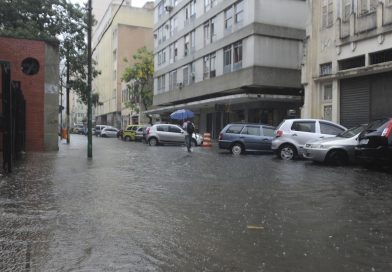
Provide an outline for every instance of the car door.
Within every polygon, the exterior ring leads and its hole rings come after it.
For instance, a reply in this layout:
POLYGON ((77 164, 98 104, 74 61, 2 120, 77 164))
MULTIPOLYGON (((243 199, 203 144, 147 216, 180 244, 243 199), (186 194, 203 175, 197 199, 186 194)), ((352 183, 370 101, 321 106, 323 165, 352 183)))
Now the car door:
POLYGON ((247 150, 261 150, 262 148, 262 142, 261 131, 260 126, 256 125, 247 125, 242 129, 241 133, 240 138, 243 143, 244 143, 246 151, 247 150))
POLYGON ((271 127, 262 127, 262 150, 271 150, 272 141, 275 137, 275 128, 271 127))
POLYGON ((176 143, 184 143, 185 141, 185 134, 184 130, 177 126, 171 125, 169 126, 169 130, 171 141, 171 142, 176 143))
POLYGON ((304 121, 300 120, 302 121, 294 121, 291 127, 292 135, 291 133, 291 138, 293 142, 296 146, 298 150, 298 151, 302 153, 304 146, 306 143, 317 138, 319 134, 316 134, 316 121, 308 121, 304 120, 304 121))
POLYGON ((323 138, 334 137, 339 134, 345 131, 345 129, 331 123, 326 122, 322 121, 319 121, 319 127, 320 131, 319 134, 319 138, 323 138))
POLYGON ((156 128, 156 134, 160 142, 166 142, 170 141, 170 137, 168 131, 168 125, 158 125, 156 128))

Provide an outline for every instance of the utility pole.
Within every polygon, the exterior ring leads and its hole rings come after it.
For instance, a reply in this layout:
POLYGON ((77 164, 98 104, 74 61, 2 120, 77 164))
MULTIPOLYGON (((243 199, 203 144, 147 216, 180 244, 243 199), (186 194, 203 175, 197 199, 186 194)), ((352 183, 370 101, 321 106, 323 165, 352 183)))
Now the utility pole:
POLYGON ((88 150, 87 154, 88 158, 92 158, 92 0, 88 0, 88 27, 87 31, 88 35, 88 85, 88 111, 87 115, 88 121, 88 150))
POLYGON ((70 144, 70 72, 69 53, 69 49, 68 45, 66 49, 67 51, 67 56, 66 65, 67 69, 66 78, 66 98, 67 102, 66 115, 67 136, 67 144, 70 144))

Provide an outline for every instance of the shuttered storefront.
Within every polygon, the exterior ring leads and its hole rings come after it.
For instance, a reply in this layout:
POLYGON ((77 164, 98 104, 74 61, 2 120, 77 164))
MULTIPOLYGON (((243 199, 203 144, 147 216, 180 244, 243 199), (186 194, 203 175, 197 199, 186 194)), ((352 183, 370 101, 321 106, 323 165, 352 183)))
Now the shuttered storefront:
POLYGON ((351 127, 361 124, 367 123, 371 120, 384 117, 392 117, 392 72, 384 73, 370 76, 341 80, 340 85, 340 107, 341 124, 347 127, 351 127))
POLYGON ((368 123, 369 117, 370 80, 369 77, 361 77, 359 78, 347 79, 340 81, 340 114, 341 118, 340 123, 344 126, 349 128, 361 124, 368 123))

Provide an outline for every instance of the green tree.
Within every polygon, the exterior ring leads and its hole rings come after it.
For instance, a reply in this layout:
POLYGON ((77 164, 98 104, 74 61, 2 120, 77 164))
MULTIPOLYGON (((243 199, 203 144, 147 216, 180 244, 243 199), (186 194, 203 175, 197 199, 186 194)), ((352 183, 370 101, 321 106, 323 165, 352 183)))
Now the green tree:
MULTIPOLYGON (((147 110, 152 105, 153 93, 153 78, 154 72, 153 53, 145 47, 142 47, 134 54, 133 59, 135 60, 135 64, 126 68, 122 76, 122 81, 127 83, 127 87, 129 92, 129 102, 127 102, 125 106, 139 113, 142 110, 147 110)), ((152 125, 152 118, 150 114, 146 114, 146 116, 152 125)), ((124 60, 127 62, 129 60, 124 60)))
MULTIPOLYGON (((0 35, 21 38, 44 40, 58 40, 60 43, 60 55, 63 61, 67 59, 70 69, 70 77, 74 79, 71 83, 71 87, 79 96, 81 101, 86 104, 87 100, 87 47, 86 43, 87 25, 88 20, 86 7, 71 3, 67 0, 0 0, 0 35)), ((93 99, 95 100, 95 105, 99 104, 99 96, 95 95, 93 99)), ((97 75, 99 71, 93 70, 93 77, 97 75)), ((66 70, 64 68, 61 77, 65 77, 66 70)))

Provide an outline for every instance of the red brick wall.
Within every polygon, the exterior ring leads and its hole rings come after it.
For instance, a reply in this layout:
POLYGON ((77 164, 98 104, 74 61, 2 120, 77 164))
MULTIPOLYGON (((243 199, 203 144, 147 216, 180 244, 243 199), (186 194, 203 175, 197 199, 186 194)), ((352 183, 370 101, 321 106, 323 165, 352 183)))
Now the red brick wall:
POLYGON ((11 76, 12 80, 19 81, 21 82, 21 86, 26 102, 26 151, 44 151, 44 105, 45 83, 45 62, 44 58, 45 54, 45 42, 39 41, 19 39, 0 37, 0 60, 11 62, 11 76), (30 57, 35 58, 40 63, 40 71, 35 75, 31 75, 31 76, 23 74, 21 70, 21 64, 24 59, 30 57))

